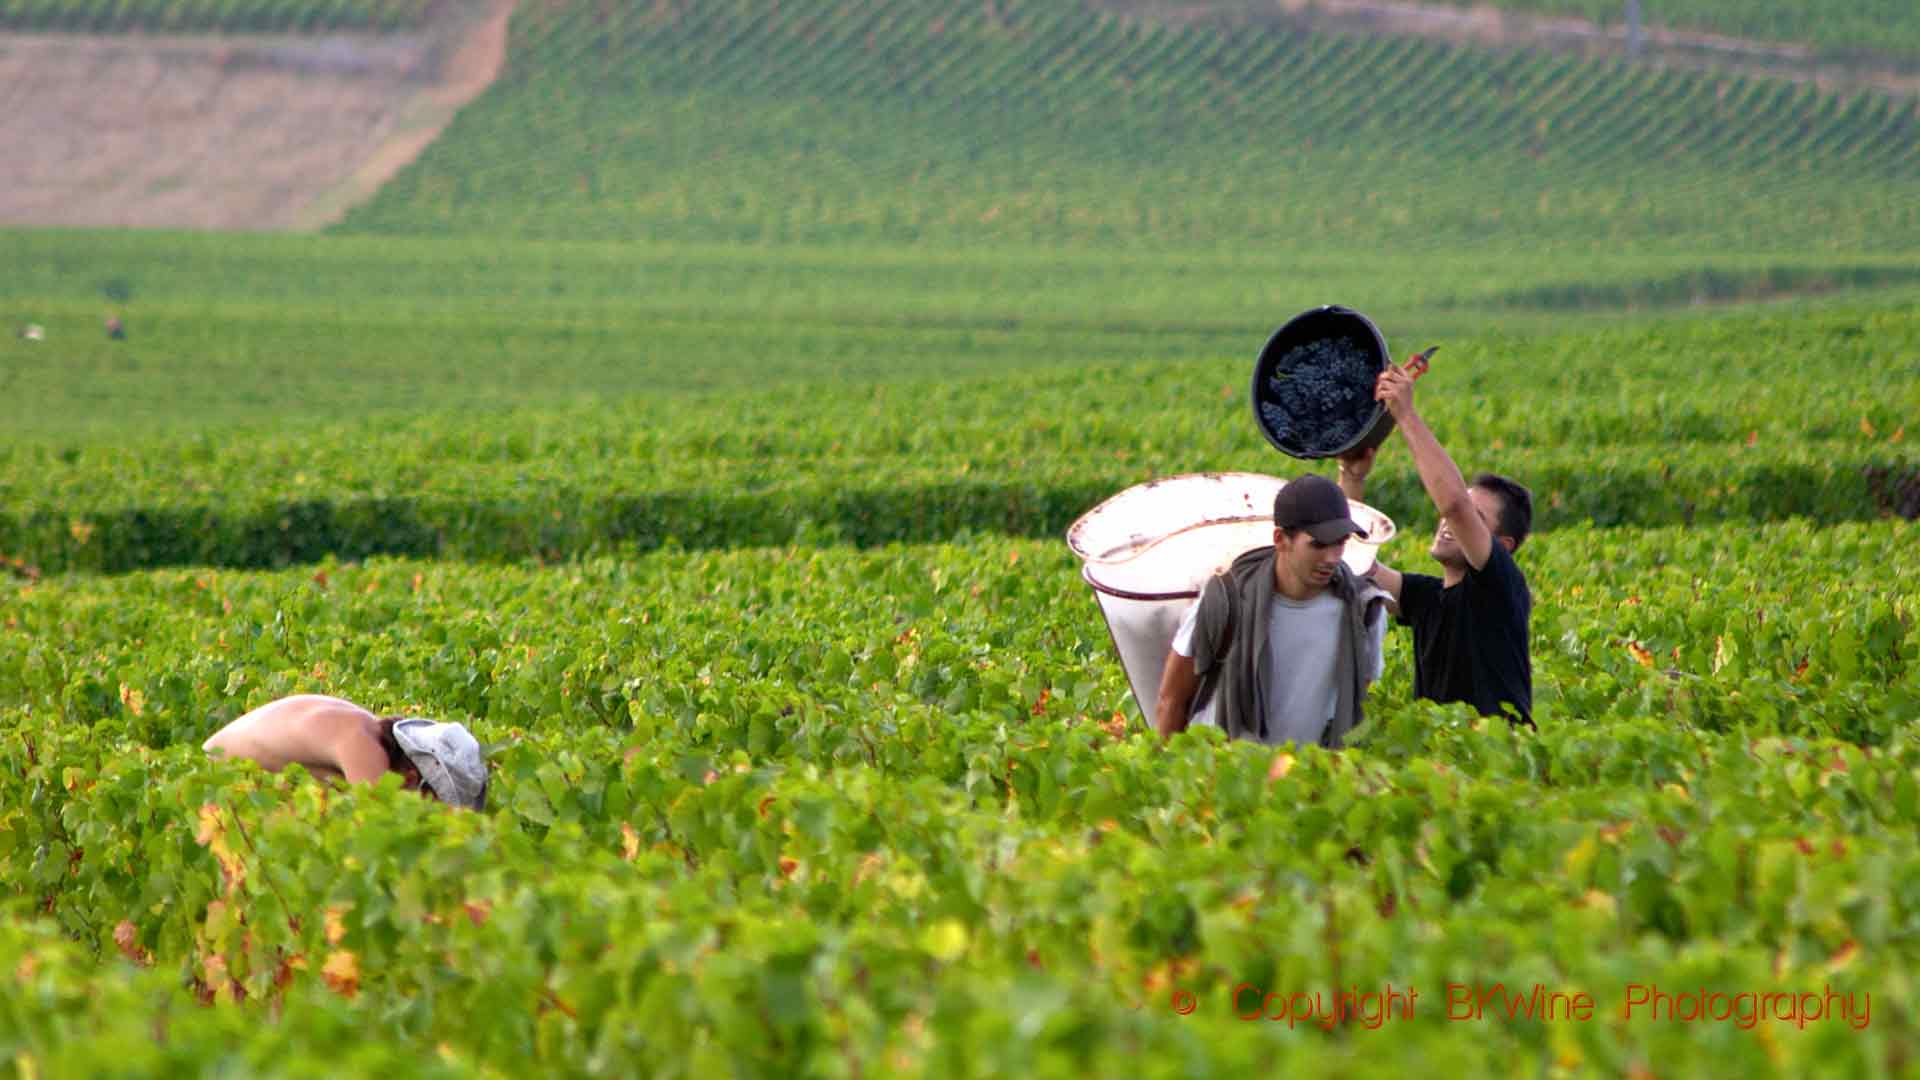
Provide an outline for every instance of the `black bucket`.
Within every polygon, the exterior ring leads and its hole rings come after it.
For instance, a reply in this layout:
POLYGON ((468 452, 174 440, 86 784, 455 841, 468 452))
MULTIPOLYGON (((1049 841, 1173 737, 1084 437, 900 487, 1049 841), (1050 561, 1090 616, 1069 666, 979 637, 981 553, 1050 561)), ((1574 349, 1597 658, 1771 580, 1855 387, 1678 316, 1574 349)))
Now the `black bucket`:
POLYGON ((1270 337, 1256 361, 1252 381, 1252 406, 1256 424, 1271 444, 1289 456, 1302 459, 1322 459, 1376 446, 1390 434, 1395 424, 1390 413, 1373 398, 1375 382, 1390 361, 1387 343, 1376 325, 1358 312, 1335 304, 1308 310, 1290 320, 1270 337))

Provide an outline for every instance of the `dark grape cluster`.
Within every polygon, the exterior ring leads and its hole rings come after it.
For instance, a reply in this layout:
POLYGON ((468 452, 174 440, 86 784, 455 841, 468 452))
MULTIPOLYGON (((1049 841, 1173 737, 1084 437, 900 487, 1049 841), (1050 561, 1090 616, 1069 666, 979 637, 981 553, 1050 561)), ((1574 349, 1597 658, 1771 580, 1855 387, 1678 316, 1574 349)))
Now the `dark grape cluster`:
POLYGON ((1305 455, 1330 454, 1360 436, 1374 410, 1373 390, 1378 372, 1375 354, 1351 337, 1319 339, 1293 347, 1280 357, 1268 375, 1258 408, 1269 433, 1286 450, 1305 455))

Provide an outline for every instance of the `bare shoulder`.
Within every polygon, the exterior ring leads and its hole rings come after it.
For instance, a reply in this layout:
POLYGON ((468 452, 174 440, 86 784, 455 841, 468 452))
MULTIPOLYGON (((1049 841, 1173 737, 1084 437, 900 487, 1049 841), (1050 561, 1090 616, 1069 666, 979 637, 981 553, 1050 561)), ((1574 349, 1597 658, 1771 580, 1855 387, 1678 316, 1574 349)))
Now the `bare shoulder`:
POLYGON ((377 718, 368 710, 346 699, 321 694, 302 694, 285 697, 258 707, 239 718, 233 723, 325 725, 356 724, 377 718))
POLYGON ((283 698, 255 708, 223 727, 202 743, 205 750, 256 761, 270 770, 277 770, 294 761, 311 766, 334 766, 335 747, 342 737, 351 737, 378 720, 372 713, 351 701, 326 695, 306 694, 283 698))
POLYGON ((317 712, 344 712, 362 715, 371 715, 368 710, 349 700, 335 696, 319 694, 297 694, 284 697, 260 707, 260 710, 273 709, 298 710, 317 712))

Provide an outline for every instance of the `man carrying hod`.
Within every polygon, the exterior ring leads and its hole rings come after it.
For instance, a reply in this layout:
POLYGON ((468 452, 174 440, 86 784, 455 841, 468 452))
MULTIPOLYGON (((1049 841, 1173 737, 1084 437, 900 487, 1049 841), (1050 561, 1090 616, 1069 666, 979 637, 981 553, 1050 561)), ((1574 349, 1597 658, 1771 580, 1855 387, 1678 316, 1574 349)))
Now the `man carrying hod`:
MULTIPOLYGON (((1513 555, 1532 529, 1532 498, 1525 486, 1493 473, 1481 474, 1470 486, 1413 405, 1413 378, 1404 367, 1390 364, 1377 380, 1375 398, 1385 404, 1409 449, 1422 484, 1441 515, 1430 554, 1442 567, 1442 577, 1398 572, 1377 562, 1369 576, 1393 597, 1400 623, 1412 627, 1415 663, 1414 696, 1441 702, 1470 702, 1482 715, 1497 716, 1509 707, 1520 722, 1532 727, 1532 690, 1529 645, 1531 594, 1513 555)), ((1340 462, 1340 486, 1348 498, 1360 501, 1375 458, 1374 448, 1344 456, 1340 462)))
POLYGON ((1275 497, 1273 545, 1246 552, 1207 582, 1177 631, 1164 666, 1156 709, 1156 727, 1164 737, 1186 730, 1190 723, 1220 727, 1229 737, 1337 748, 1361 721, 1366 690, 1381 674, 1388 593, 1350 572, 1341 557, 1349 536, 1366 532, 1351 519, 1347 498, 1333 482, 1311 473, 1287 483, 1275 497))

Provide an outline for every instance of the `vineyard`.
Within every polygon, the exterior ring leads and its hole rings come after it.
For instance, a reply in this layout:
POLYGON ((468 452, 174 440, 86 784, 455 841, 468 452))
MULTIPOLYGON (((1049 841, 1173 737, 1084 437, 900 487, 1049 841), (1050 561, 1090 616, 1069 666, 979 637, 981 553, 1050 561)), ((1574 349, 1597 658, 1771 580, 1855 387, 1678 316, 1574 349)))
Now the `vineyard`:
POLYGON ((418 27, 426 20, 434 0, 166 0, 0 0, 0 29, 9 30, 108 33, 134 31, 151 32, 288 33, 328 31, 393 31, 418 27))
POLYGON ((516 15, 510 71, 416 163, 344 223, 345 230, 718 243, 1039 243, 1086 248, 1205 250, 1249 245, 1394 251, 1551 249, 1906 252, 1920 227, 1910 192, 1920 171, 1920 102, 1873 93, 1833 94, 1783 80, 1670 70, 1525 51, 1486 51, 1403 37, 1300 33, 1270 26, 1229 30, 1124 19, 1058 0, 951 7, 928 0, 850 0, 824 8, 767 2, 683 6, 538 5, 516 15))
MULTIPOLYGON (((1901 0, 1865 0, 1836 7, 1803 0, 1641 0, 1642 20, 1648 24, 1774 42, 1804 43, 1838 54, 1885 53, 1920 58, 1920 24, 1913 6, 1901 0)), ((1493 5, 1501 9, 1560 16, 1574 16, 1617 28, 1625 22, 1626 0, 1499 0, 1493 5)), ((1464 0, 1438 0, 1443 3, 1466 8, 1464 0)))
MULTIPOLYGON (((109 1075, 754 1076, 1627 1075, 1913 1075, 1920 1048, 1920 309, 1913 102, 1397 40, 1155 29, 1068 3, 554 3, 521 6, 509 72, 397 183, 326 236, 0 231, 0 672, 0 1074, 28 1078, 109 1075), (1148 478, 1213 469, 1295 474, 1253 425, 1248 374, 1269 332, 1304 307, 1350 303, 1378 321, 1396 355, 1442 344, 1418 403, 1465 471, 1505 471, 1533 488, 1538 530, 1517 555, 1531 585, 1535 733, 1413 698, 1409 637, 1396 628, 1362 725, 1341 753, 1147 733, 1063 530, 1090 505, 1148 478), (207 757, 201 740, 255 705, 305 691, 469 725, 491 753, 488 808, 455 812, 385 781, 348 787, 207 757)), ((1367 487, 1401 532, 1382 558, 1421 571, 1436 517, 1397 438, 1367 487)), ((399 7, 224 4, 220 19, 399 7)))
MULTIPOLYGON (((1486 351, 1498 355, 1503 335, 1543 339, 1555 365, 1588 365, 1602 350, 1629 356, 1659 335, 1611 335, 1622 313, 1674 318, 1751 302, 1898 308, 1920 294, 1920 267, 1898 256, 1686 252, 1646 255, 1462 252, 1439 259, 1390 253, 1355 261, 1337 253, 1250 248, 1215 252, 1072 251, 1011 245, 977 250, 869 245, 775 248, 596 243, 502 243, 489 237, 198 236, 139 233, 8 232, 0 238, 21 260, 0 282, 0 309, 45 326, 45 346, 0 337, 0 421, 25 453, 54 461, 93 442, 122 440, 129 425, 185 439, 283 441, 282 424, 369 418, 376 439, 387 439, 383 417, 405 430, 424 413, 458 414, 461 429, 478 413, 610 407, 624 415, 622 435, 671 417, 674 394, 721 396, 757 389, 788 395, 824 370, 857 383, 1138 366, 1142 377, 1196 361, 1222 373, 1208 395, 1241 383, 1266 322, 1336 298, 1361 298, 1396 346, 1424 347, 1408 336, 1493 334, 1486 351), (98 330, 103 302, 125 313, 129 339, 110 342, 98 330)), ((1836 363, 1859 367, 1911 337, 1892 315, 1838 316, 1809 331, 1792 315, 1707 335, 1716 368, 1739 373, 1749 352, 1765 355, 1775 383, 1746 385, 1766 402, 1823 403, 1820 372, 1802 370, 1800 349, 1835 350, 1836 363)), ((1897 371, 1860 402, 1877 410, 1900 395, 1897 371)), ((1499 362, 1524 377, 1534 358, 1517 354, 1499 362)), ((1838 412, 1822 428, 1837 433, 1859 418, 1838 412)), ((1219 417, 1232 420, 1235 403, 1221 399, 1219 417)), ((1660 425, 1663 434, 1685 434, 1680 421, 1660 425)))
MULTIPOLYGON (((429 16, 434 0, 0 0, 0 29, 72 32, 157 32, 282 33, 404 30, 419 27, 429 16)), ((1797 0, 1643 0, 1641 17, 1647 26, 1719 34, 1765 42, 1806 44, 1835 55, 1878 54, 1910 57, 1920 53, 1920 23, 1905 0, 1858 0, 1838 8, 1797 0)), ((1490 5, 1454 0, 1430 0, 1438 6, 1489 6, 1502 11, 1581 18, 1603 27, 1618 27, 1625 21, 1626 0, 1498 0, 1490 5)), ((653 21, 681 10, 705 7, 739 11, 743 5, 668 3, 631 5, 630 17, 653 21)), ((1199 6, 1166 4, 1158 0, 1112 0, 1110 8, 1153 15, 1189 14, 1199 6)), ((1266 0, 1206 0, 1204 8, 1226 15, 1264 14, 1277 6, 1266 0)), ((1054 0, 1029 1, 1029 6, 1069 7, 1054 0)), ((612 5, 597 7, 603 18, 620 14, 612 5)))
MULTIPOLYGON (((1535 339, 1465 340, 1423 392, 1463 461, 1509 467, 1541 493, 1545 531, 1529 543, 1538 738, 1412 700, 1403 655, 1390 664, 1357 749, 1282 753, 1194 736, 1165 751, 1138 727, 1103 629, 1057 533, 1078 509, 1136 479, 1190 468, 1283 468, 1244 418, 1244 364, 1144 365, 675 397, 649 405, 331 426, 252 440, 202 434, 64 450, 16 442, 6 464, 12 575, 0 650, 5 874, 20 905, 0 944, 15 981, 0 1046, 52 1075, 306 1059, 355 1031, 353 1070, 426 1062, 443 1071, 949 1073, 1248 1067, 1279 1053, 1299 1065, 1379 1069, 1540 1061, 1562 1070, 1890 1068, 1912 1052, 1910 950, 1920 678, 1915 527, 1890 500, 1920 482, 1901 419, 1915 415, 1917 322, 1906 305, 1648 324, 1535 339), (319 688, 395 710, 463 718, 496 747, 493 808, 454 815, 392 787, 347 792, 203 759, 198 739, 254 703, 319 688), (1699 1026, 1619 1017, 1629 986, 1871 996, 1871 1022, 1699 1026), (1424 996, 1390 1026, 1251 1023, 1244 989, 1373 992, 1389 984, 1424 996), (1454 1016, 1445 987, 1499 983, 1593 996, 1600 1022, 1454 1016)), ((1373 496, 1409 533, 1387 557, 1417 565, 1431 518, 1404 461, 1385 464, 1373 496)))
MULTIPOLYGON (((1079 511, 1138 479, 1171 471, 1277 467, 1246 415, 1247 356, 1177 364, 1086 359, 1071 365, 975 358, 973 368, 937 361, 917 374, 874 372, 858 392, 822 394, 798 372, 746 370, 726 388, 508 413, 478 424, 472 415, 423 415, 290 430, 190 431, 131 443, 16 440, 0 458, 0 550, 48 572, 125 571, 180 564, 269 567, 323 557, 388 554, 485 560, 557 559, 673 544, 694 549, 837 541, 865 546, 926 541, 971 531, 1039 538, 1058 535, 1079 511), (1183 402, 1160 413, 1141 413, 1143 400, 1183 402)), ((1869 520, 1899 507, 1898 484, 1913 462, 1907 428, 1920 408, 1920 321, 1908 307, 1850 310, 1505 340, 1448 340, 1462 395, 1431 406, 1463 455, 1498 457, 1532 484, 1559 518, 1646 527, 1803 517, 1822 522, 1869 520)), ((1380 481, 1388 505, 1420 505, 1411 473, 1380 481)), ((879 330, 874 340, 911 344, 909 332, 879 330)), ((1006 349, 1036 347, 1034 338, 1012 337, 1006 349)))
MULTIPOLYGON (((1805 50, 1843 60, 1880 56, 1910 66, 1920 55, 1920 22, 1913 7, 1902 0, 1865 0, 1836 7, 1805 0, 1639 0, 1642 31, 1668 30, 1740 40, 1720 42, 1765 50, 1805 50)), ((1629 0, 1434 0, 1424 5, 1394 5, 1402 15, 1424 11, 1489 16, 1539 16, 1559 21, 1576 20, 1620 35, 1628 21, 1629 0)), ((1189 20, 1199 17, 1245 21, 1298 15, 1296 8, 1266 0, 1203 0, 1199 3, 1180 3, 1173 0, 1101 0, 1103 8, 1162 20, 1189 20)), ((1340 9, 1367 12, 1372 5, 1356 1, 1340 9)))
POLYGON ((89 1071, 104 1062, 310 1054, 351 1027, 369 1068, 434 1045, 457 1072, 507 1061, 580 1072, 694 1069, 947 1072, 1118 1067, 1123 1056, 1244 1066, 1278 1050, 1305 1064, 1548 1059, 1611 1070, 1656 1060, 1670 1067, 1867 1068, 1903 1056, 1913 1037, 1904 942, 1914 915, 1911 722, 1920 715, 1913 598, 1913 525, 1895 522, 1816 529, 1802 524, 1651 530, 1555 529, 1534 552, 1537 685, 1551 689, 1543 736, 1524 740, 1407 700, 1404 673, 1383 685, 1370 740, 1349 755, 1283 754, 1195 739, 1167 754, 1108 717, 1125 693, 1058 542, 989 540, 871 550, 813 545, 514 569, 383 560, 262 575, 196 570, 36 587, 8 603, 6 790, 10 872, 42 914, 8 932, 15 1007, 0 1035, 58 1073, 89 1071), (318 684, 391 705, 471 718, 497 742, 495 810, 452 816, 393 788, 346 793, 202 761, 196 739, 250 702, 318 684), (1420 987, 1503 980, 1585 990, 1612 1006, 1629 983, 1872 993, 1873 1023, 1704 1033, 1678 1024, 1453 1023, 1438 1009, 1386 1032, 1242 1023, 1230 988, 1420 987), (164 1046, 146 1044, 152 1009, 181 977, 215 1009, 174 1005, 164 1046), (302 1018, 242 1032, 234 1015, 265 1008, 302 1018), (79 941, 115 957, 98 975, 79 941), (1201 1010, 1180 1016, 1168 1002, 1195 993, 1201 1010))

